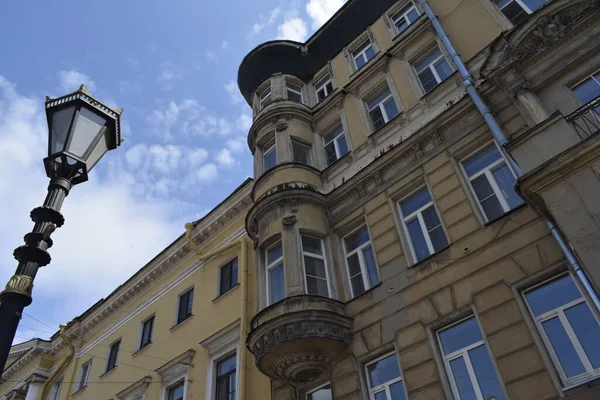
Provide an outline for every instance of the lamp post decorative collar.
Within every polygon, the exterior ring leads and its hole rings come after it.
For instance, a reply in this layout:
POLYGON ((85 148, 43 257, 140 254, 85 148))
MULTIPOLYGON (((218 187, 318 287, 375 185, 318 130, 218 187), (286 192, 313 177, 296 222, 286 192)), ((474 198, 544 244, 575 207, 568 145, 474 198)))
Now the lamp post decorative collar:
POLYGON ((33 209, 30 215, 34 223, 33 231, 24 236, 25 244, 15 249, 13 255, 19 263, 15 274, 10 279, 4 291, 0 292, 0 378, 3 371, 24 308, 32 302, 33 281, 39 269, 49 264, 51 260, 48 250, 53 244, 50 236, 56 228, 64 225, 64 218, 60 211, 62 205, 72 186, 87 181, 89 173, 105 153, 118 147, 123 141, 120 134, 120 120, 122 109, 114 109, 103 104, 88 93, 83 84, 77 91, 58 98, 46 98, 45 107, 49 131, 48 155, 43 161, 47 175, 50 179, 47 196, 42 206, 33 209))

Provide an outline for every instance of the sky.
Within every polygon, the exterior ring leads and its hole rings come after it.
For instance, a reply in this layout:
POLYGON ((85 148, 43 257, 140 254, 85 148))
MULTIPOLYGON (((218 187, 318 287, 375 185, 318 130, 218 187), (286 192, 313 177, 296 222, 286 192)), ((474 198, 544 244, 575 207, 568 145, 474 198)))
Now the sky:
POLYGON ((65 201, 62 212, 67 222, 53 234, 52 263, 39 271, 34 284, 33 304, 26 308, 14 343, 35 337, 48 338, 61 323, 68 322, 107 295, 183 233, 184 223, 201 218, 252 174, 252 158, 245 139, 251 123, 251 111, 237 89, 237 70, 242 58, 260 42, 277 39, 304 41, 343 5, 345 0, 223 0, 214 3, 196 0, 105 0, 101 2, 68 0, 0 2, 0 172, 0 283, 3 287, 18 266, 11 254, 33 226, 28 213, 43 202, 48 183, 41 163, 47 152, 47 126, 43 108, 44 96, 56 97, 72 92, 85 83, 91 94, 109 106, 125 108, 122 121, 123 145, 105 155, 91 173, 89 181, 74 187, 65 201))

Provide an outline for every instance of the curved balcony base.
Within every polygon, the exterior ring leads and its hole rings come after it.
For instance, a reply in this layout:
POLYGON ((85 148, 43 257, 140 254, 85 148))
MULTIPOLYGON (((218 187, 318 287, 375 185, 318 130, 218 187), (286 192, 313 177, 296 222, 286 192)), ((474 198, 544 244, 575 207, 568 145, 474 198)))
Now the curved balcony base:
POLYGON ((297 383, 310 382, 329 372, 334 362, 351 342, 351 319, 343 314, 343 304, 331 299, 315 296, 303 295, 285 299, 260 312, 252 321, 252 328, 247 345, 256 358, 256 365, 262 372, 274 379, 297 383))

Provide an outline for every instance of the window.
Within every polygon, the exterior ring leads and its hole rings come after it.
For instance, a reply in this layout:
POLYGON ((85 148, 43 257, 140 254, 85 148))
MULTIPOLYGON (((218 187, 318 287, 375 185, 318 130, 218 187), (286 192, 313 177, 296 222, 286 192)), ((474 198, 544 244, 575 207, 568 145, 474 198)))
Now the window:
POLYGON ((450 381, 455 400, 465 399, 484 400, 494 398, 498 400, 504 400, 505 396, 498 379, 485 343, 482 338, 480 329, 475 318, 471 317, 439 332, 438 337, 443 354, 444 363, 448 377, 450 381))
POLYGON ((436 87, 440 83, 447 78, 453 73, 452 69, 444 57, 439 49, 438 49, 415 65, 415 69, 425 93, 427 93, 436 87))
POLYGON ((144 321, 142 324, 142 329, 139 348, 140 349, 144 348, 150 344, 151 344, 152 340, 153 327, 154 321, 155 316, 152 316, 144 321))
POLYGON ((79 380, 78 389, 76 390, 80 390, 86 387, 91 367, 92 360, 91 359, 81 365, 81 370, 79 380))
POLYGON ((548 0, 494 0, 495 3, 505 16, 510 20, 514 26, 524 20, 527 16, 545 4, 548 0))
POLYGON ((222 360, 217 363, 216 392, 216 400, 236 400, 236 389, 237 385, 236 374, 236 353, 222 360))
POLYGON ((273 139, 263 146, 263 166, 264 172, 271 168, 275 167, 277 163, 277 157, 276 152, 275 139, 273 139))
POLYGON ((357 70, 361 68, 370 60, 375 56, 375 51, 373 45, 369 39, 368 39, 360 45, 352 52, 352 56, 354 61, 355 66, 357 70))
POLYGON ((271 89, 269 85, 260 95, 259 98, 260 104, 260 108, 261 110, 268 105, 272 101, 271 96, 271 89))
POLYGON ((397 358, 395 354, 389 354, 367 364, 366 369, 368 380, 370 400, 405 400, 406 398, 397 358))
POLYGON ((184 395, 185 383, 183 382, 179 382, 172 386, 167 389, 167 399, 170 400, 182 400, 184 399, 184 395))
POLYGON ((565 386, 578 384, 600 375, 600 325, 572 278, 568 273, 531 289, 524 293, 527 305, 558 372, 565 386))
POLYGON ((306 400, 333 400, 333 397, 331 385, 329 382, 317 388, 307 392, 306 396, 306 400))
POLYGON ((295 101, 293 102, 303 103, 302 88, 301 86, 288 81, 286 81, 287 93, 288 100, 295 101))
POLYGON ((575 86, 572 90, 583 104, 587 104, 595 100, 597 105, 594 107, 594 111, 597 117, 600 119, 600 70, 594 74, 586 79, 582 82, 575 86))
POLYGON ((272 304, 284 298, 284 271, 282 247, 280 242, 279 242, 265 251, 266 265, 267 292, 268 296, 268 305, 272 304))
POLYGON ((465 173, 476 196, 480 207, 484 214, 487 221, 494 220, 519 205, 523 204, 523 200, 518 196, 514 189, 516 180, 495 144, 492 144, 486 148, 462 163, 465 173))
POLYGON ((329 297, 328 276, 326 269, 326 263, 324 253, 323 240, 306 235, 302 235, 301 238, 303 258, 305 276, 306 280, 306 288, 307 294, 317 295, 329 297))
POLYGON ((58 400, 60 395, 60 392, 62 387, 63 379, 61 378, 54 383, 51 390, 49 398, 51 400, 58 400))
POLYGON ((449 245, 439 217, 437 212, 434 206, 428 188, 424 187, 404 201, 400 203, 401 212, 410 247, 414 259, 417 263, 425 258, 449 245))
POLYGON ((186 320, 192 316, 193 295, 194 291, 193 288, 183 294, 179 296, 178 308, 177 319, 177 324, 178 324, 186 320))
POLYGON ((294 162, 302 163, 308 165, 312 165, 311 146, 298 141, 292 139, 292 156, 294 162))
POLYGON ((348 147, 343 128, 344 127, 340 126, 335 129, 327 134, 323 135, 323 141, 327 159, 327 164, 330 165, 340 158, 348 152, 348 147))
POLYGON ((379 129, 392 119, 399 114, 397 106, 392 96, 390 89, 387 88, 367 102, 367 106, 372 125, 374 130, 379 129))
POLYGON ((236 285, 238 284, 238 260, 239 259, 235 258, 220 268, 220 280, 219 295, 222 295, 232 289, 236 285))
POLYGON ((371 245, 369 233, 367 227, 365 225, 357 231, 344 239, 346 258, 350 281, 351 290, 354 298, 368 289, 379 283, 379 278, 375 259, 375 255, 371 245))
POLYGON ((109 349, 109 353, 106 366, 105 372, 107 372, 115 368, 117 363, 118 353, 121 341, 122 340, 118 340, 111 345, 109 349))
POLYGON ((329 74, 327 74, 316 82, 314 86, 317 96, 317 102, 323 101, 328 95, 332 93, 333 89, 333 86, 331 78, 329 74))
POLYGON ((409 1, 401 10, 394 14, 391 18, 398 34, 402 32, 408 28, 414 21, 418 19, 420 15, 413 3, 409 1))

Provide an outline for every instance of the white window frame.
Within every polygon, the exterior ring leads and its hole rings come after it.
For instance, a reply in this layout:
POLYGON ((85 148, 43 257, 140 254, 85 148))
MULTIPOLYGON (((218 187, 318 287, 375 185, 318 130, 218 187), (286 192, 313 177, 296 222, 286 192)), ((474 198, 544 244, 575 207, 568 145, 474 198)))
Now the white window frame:
POLYGON ((556 369, 564 386, 565 390, 571 387, 587 382, 600 376, 600 368, 594 369, 569 321, 564 312, 567 309, 585 302, 596 321, 600 324, 600 321, 577 284, 575 279, 570 273, 566 273, 551 277, 538 284, 526 289, 522 292, 524 300, 530 315, 536 326, 537 330, 556 369), (524 294, 560 278, 567 275, 571 278, 581 297, 538 316, 535 316, 524 294), (558 317, 578 356, 586 372, 571 378, 567 378, 559 359, 542 325, 542 323, 555 317, 558 317))
POLYGON ((336 156, 336 160, 331 163, 327 160, 327 156, 325 156, 326 160, 325 161, 329 167, 333 163, 338 160, 350 151, 348 144, 348 140, 345 134, 344 126, 340 124, 330 131, 326 133, 322 136, 323 144, 324 149, 332 142, 334 147, 336 156), (347 153, 341 154, 338 141, 342 136, 346 142, 347 153), (325 141, 325 136, 332 133, 339 128, 341 132, 328 142, 325 141))
POLYGON ((264 172, 274 167, 267 167, 266 163, 266 159, 268 154, 273 151, 275 151, 275 167, 277 164, 276 141, 273 137, 273 139, 267 142, 263 148, 262 154, 263 162, 263 172, 264 172))
POLYGON ((485 175, 505 214, 506 213, 512 210, 509 205, 503 192, 493 175, 491 171, 497 168, 502 164, 506 164, 511 173, 516 177, 512 169, 502 153, 501 149, 497 146, 495 142, 493 142, 481 147, 477 150, 471 153, 460 162, 460 165, 463 175, 468 182, 473 198, 477 205, 486 223, 490 221, 481 203, 492 196, 489 196, 482 200, 479 200, 473 186, 472 181, 478 178, 482 175, 485 175), (468 175, 463 163, 476 156, 492 145, 496 147, 500 154, 500 158, 487 166, 470 177, 468 175))
POLYGON ((288 92, 291 92, 300 96, 300 103, 304 105, 304 97, 302 91, 302 85, 287 80, 285 81, 286 87, 286 95, 289 99, 287 100, 294 101, 290 99, 289 98, 288 92), (290 87, 290 85, 298 87, 299 90, 293 89, 295 88, 290 87))
POLYGON ((270 84, 269 83, 268 87, 263 90, 259 95, 259 109, 261 110, 265 108, 272 100, 272 93, 270 84))
POLYGON ((144 326, 147 322, 156 317, 155 316, 154 312, 153 314, 149 316, 142 321, 140 325, 140 329, 138 343, 138 351, 149 346, 152 342, 152 338, 154 330, 154 320, 152 327, 149 343, 145 346, 142 347, 143 343, 143 340, 144 326))
POLYGON ((423 236, 425 237, 426 244, 430 253, 429 257, 441 250, 435 250, 431 241, 429 234, 430 231, 426 227, 422 213, 424 211, 430 207, 433 207, 438 217, 440 224, 433 229, 437 229, 440 226, 449 244, 448 236, 442 222, 442 219, 433 201, 433 198, 428 187, 424 186, 415 191, 414 192, 397 203, 398 208, 402 221, 403 226, 414 263, 422 261, 418 259, 408 227, 407 223, 417 218, 420 226, 423 232, 423 236), (425 187, 430 195, 430 201, 426 204, 407 216, 404 216, 401 206, 402 202, 409 199, 414 195, 421 191, 425 187))
POLYGON ((291 138, 291 149, 292 153, 291 153, 293 161, 298 163, 305 164, 300 161, 298 161, 294 160, 294 146, 299 146, 304 147, 305 150, 307 150, 307 161, 306 165, 313 166, 312 147, 312 145, 306 143, 300 140, 293 138, 291 138))
MULTIPOLYGON (((519 0, 510 0, 510 2, 514 2, 520 5, 524 11, 528 14, 532 14, 533 12, 523 1, 519 0)), ((510 3, 507 3, 504 7, 500 7, 494 0, 494 5, 501 11, 504 16, 508 19, 508 17, 506 16, 502 10, 507 7, 510 3)), ((545 3, 549 2, 547 1, 549 0, 545 0, 545 3)))
MULTIPOLYGON (((574 89, 589 80, 590 80, 594 81, 600 88, 600 80, 596 79, 594 75, 597 75, 600 71, 600 70, 598 70, 590 74, 576 83, 570 86, 570 90, 575 99, 584 106, 587 104, 589 104, 594 101, 592 100, 591 102, 585 103, 580 99, 574 91, 574 89)), ((597 116, 596 117, 600 120, 600 115, 596 114, 598 113, 592 113, 597 116)))
POLYGON ((284 294, 285 299, 285 266, 283 258, 283 249, 282 242, 283 241, 279 240, 264 250, 265 258, 266 283, 267 306, 272 304, 270 297, 270 283, 269 274, 270 270, 277 266, 281 261, 284 274, 283 278, 284 294), (268 263, 268 252, 275 247, 281 247, 281 256, 271 263, 268 263))
MULTIPOLYGON (((325 256, 325 247, 323 239, 312 235, 306 234, 300 234, 300 245, 302 252, 302 260, 304 276, 305 290, 308 295, 307 271, 306 273, 305 257, 308 257, 321 260, 323 261, 325 270, 327 289, 327 297, 331 297, 330 276, 329 278, 328 265, 327 260, 325 256), (302 237, 304 236, 320 241, 321 247, 322 255, 312 253, 304 250, 302 243, 302 237)), ((322 280, 322 278, 314 277, 314 278, 322 280)))
POLYGON ((304 397, 305 400, 308 400, 310 395, 315 392, 327 386, 329 386, 333 397, 333 386, 330 381, 329 381, 307 391, 304 397))
POLYGON ((334 90, 333 86, 333 82, 330 74, 328 72, 324 75, 318 80, 313 85, 315 90, 316 100, 317 103, 324 101, 334 90), (318 93, 322 90, 323 90, 325 94, 323 100, 319 100, 319 96, 318 93), (327 86, 329 84, 331 84, 331 91, 328 91, 327 86), (319 83, 324 82, 321 84, 319 83))
POLYGON ((390 16, 390 19, 394 27, 396 34, 399 34, 407 30, 413 23, 408 20, 407 15, 414 9, 420 17, 421 13, 412 1, 408 1, 400 10, 390 16), (399 31, 397 24, 397 21, 402 18, 407 23, 407 27, 403 31, 399 31))
POLYGON ((351 51, 351 55, 353 60, 355 70, 358 70, 365 66, 371 59, 368 58, 366 53, 369 48, 373 48, 372 49, 375 54, 375 48, 372 41, 368 38, 363 41, 361 41, 359 45, 355 46, 355 49, 351 51), (363 66, 359 67, 356 60, 360 57, 364 58, 364 62, 363 66), (366 42, 368 45, 362 50, 355 55, 356 50, 363 46, 366 42))
POLYGON ((187 399, 189 387, 188 382, 190 382, 189 376, 193 358, 195 354, 195 350, 188 350, 159 368, 155 371, 161 378, 161 391, 160 400, 168 400, 169 389, 182 382, 184 385, 184 399, 187 399))
POLYGON ((235 394, 236 393, 235 399, 239 398, 238 397, 239 387, 239 353, 238 348, 237 346, 231 347, 215 356, 211 357, 209 371, 210 375, 209 375, 212 381, 210 386, 211 388, 211 397, 208 398, 212 400, 216 398, 217 392, 218 366, 220 362, 234 355, 235 355, 236 367, 236 378, 235 382, 236 388, 235 394))
POLYGON ((183 399, 185 400, 186 398, 186 391, 187 387, 186 382, 185 380, 182 380, 174 382, 173 383, 165 388, 164 393, 164 399, 166 400, 170 400, 170 391, 178 386, 183 385, 183 389, 184 395, 183 399))
POLYGON ((373 129, 380 129, 375 127, 375 124, 372 118, 370 113, 377 108, 381 111, 384 121, 384 125, 388 123, 392 119, 388 115, 386 110, 383 104, 387 102, 390 98, 394 103, 398 112, 398 113, 394 118, 400 114, 400 110, 397 103, 393 96, 391 89, 387 85, 385 89, 380 91, 375 95, 370 98, 373 99, 387 90, 389 91, 389 95, 387 96, 374 106, 370 109, 368 104, 370 100, 365 101, 366 106, 367 104, 367 109, 370 122, 373 129))
POLYGON ((365 292, 373 287, 370 282, 367 266, 363 249, 367 247, 371 247, 374 256, 375 264, 375 268, 379 278, 379 269, 377 263, 375 251, 372 244, 372 238, 367 224, 363 224, 358 228, 346 235, 342 239, 342 243, 344 251, 344 257, 346 265, 346 269, 348 274, 348 281, 352 298, 354 298, 360 295, 355 294, 352 284, 352 280, 353 276, 351 276, 349 267, 348 258, 358 252, 358 258, 361 272, 361 276, 363 280, 363 285, 365 289, 365 292), (348 253, 346 239, 353 234, 361 230, 363 227, 366 228, 369 235, 369 240, 348 253))
MULTIPOLYGON (((486 343, 484 339, 483 331, 476 318, 475 315, 470 315, 455 322, 437 331, 436 336, 446 372, 449 379, 453 395, 455 399, 460 399, 460 395, 458 391, 451 367, 450 362, 451 361, 458 358, 463 357, 475 395, 477 400, 486 400, 483 396, 473 367, 468 352, 473 349, 481 346, 481 345, 485 346, 493 366, 493 361, 486 343), (471 318, 475 318, 479 330, 481 335, 481 339, 467 346, 447 355, 444 352, 441 340, 440 333, 471 318)), ((494 365, 494 371, 501 387, 502 385, 501 381, 494 365)))
POLYGON ((451 69, 453 68, 446 58, 442 50, 437 46, 436 49, 430 52, 424 57, 423 57, 413 65, 415 71, 419 82, 424 93, 432 92, 434 88, 428 91, 425 88, 418 74, 423 71, 427 68, 429 68, 435 78, 437 83, 436 87, 444 81, 441 79, 436 69, 433 67, 440 59, 444 59, 451 69), (416 64, 417 64, 439 50, 440 56, 432 61, 426 66, 419 70, 416 68, 416 64))
MULTIPOLYGON (((392 400, 391 392, 389 387, 394 384, 398 382, 403 380, 402 376, 402 372, 400 368, 400 363, 397 354, 394 352, 390 352, 379 357, 369 362, 364 366, 368 389, 369 391, 369 400, 375 400, 375 394, 381 392, 384 388, 386 395, 386 400, 392 400), (375 387, 371 387, 370 377, 369 375, 368 366, 377 362, 381 360, 389 357, 390 356, 395 356, 398 363, 399 369, 399 377, 392 380, 386 382, 380 385, 375 387)), ((405 392, 406 399, 408 397, 405 392)), ((403 389, 406 391, 406 388, 403 389)))
POLYGON ((52 391, 50 396, 49 397, 50 400, 58 400, 60 395, 64 378, 59 378, 52 386, 52 391))
POLYGON ((104 370, 104 374, 116 368, 118 364, 119 353, 122 340, 122 338, 117 338, 119 339, 114 340, 108 347, 104 370), (113 367, 109 369, 110 356, 112 351, 112 348, 118 344, 118 346, 119 346, 115 355, 115 362, 113 367))
MULTIPOLYGON (((239 371, 240 373, 239 356, 241 352, 246 350, 239 348, 240 334, 240 325, 238 320, 200 343, 203 347, 207 349, 209 358, 207 371, 205 393, 205 399, 214 399, 216 394, 217 364, 220 361, 235 353, 236 355, 236 388, 239 389, 239 371)), ((238 390, 236 390, 236 397, 238 394, 238 390)))
POLYGON ((92 359, 89 359, 81 365, 80 370, 80 372, 79 377, 80 375, 79 383, 76 388, 76 392, 82 390, 88 386, 88 381, 91 369, 92 363, 92 359))

